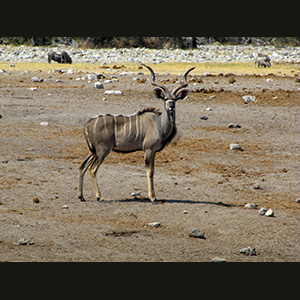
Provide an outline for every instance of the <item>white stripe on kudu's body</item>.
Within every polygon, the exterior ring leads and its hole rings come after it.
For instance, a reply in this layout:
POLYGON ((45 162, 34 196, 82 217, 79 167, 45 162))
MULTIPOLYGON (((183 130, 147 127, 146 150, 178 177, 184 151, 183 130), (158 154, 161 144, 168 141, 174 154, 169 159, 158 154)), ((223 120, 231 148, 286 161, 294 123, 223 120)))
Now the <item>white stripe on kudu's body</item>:
POLYGON ((155 201, 155 194, 153 181, 155 153, 162 150, 173 138, 176 134, 175 113, 175 104, 177 100, 186 100, 191 90, 182 88, 188 87, 187 78, 187 74, 195 68, 189 69, 184 76, 184 84, 177 88, 172 93, 163 85, 155 82, 155 72, 148 66, 141 64, 145 67, 148 68, 152 76, 151 82, 154 87, 154 93, 155 97, 164 101, 164 108, 161 113, 156 107, 148 107, 132 115, 125 116, 121 115, 113 115, 109 114, 96 116, 90 119, 84 126, 84 133, 88 146, 90 150, 90 154, 81 163, 79 169, 79 182, 78 197, 81 201, 85 201, 83 194, 83 179, 86 171, 89 169, 94 189, 95 189, 97 200, 102 200, 101 194, 97 183, 96 176, 98 169, 107 155, 112 151, 127 153, 142 150, 143 149, 148 180, 148 196, 151 201, 155 201))

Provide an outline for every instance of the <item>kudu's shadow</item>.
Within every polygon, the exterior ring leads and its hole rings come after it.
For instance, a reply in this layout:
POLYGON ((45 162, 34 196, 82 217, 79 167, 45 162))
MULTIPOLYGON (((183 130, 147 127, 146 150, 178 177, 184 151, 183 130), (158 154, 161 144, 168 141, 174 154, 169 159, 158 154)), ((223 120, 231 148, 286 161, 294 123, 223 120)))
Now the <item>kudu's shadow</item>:
POLYGON ((176 203, 181 204, 190 204, 197 205, 206 204, 219 206, 230 207, 242 207, 243 205, 228 204, 220 201, 219 202, 211 201, 197 201, 193 200, 177 199, 158 199, 154 202, 151 202, 150 199, 143 199, 139 198, 135 197, 137 198, 131 198, 115 200, 104 200, 100 203, 112 203, 112 202, 116 203, 120 202, 121 203, 142 203, 155 205, 170 204, 176 203))

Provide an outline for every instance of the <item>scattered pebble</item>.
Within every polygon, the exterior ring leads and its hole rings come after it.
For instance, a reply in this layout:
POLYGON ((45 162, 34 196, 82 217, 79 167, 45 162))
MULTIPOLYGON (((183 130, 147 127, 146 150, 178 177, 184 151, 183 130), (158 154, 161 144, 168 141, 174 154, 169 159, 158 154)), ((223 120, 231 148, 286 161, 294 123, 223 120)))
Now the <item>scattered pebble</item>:
POLYGON ((32 77, 31 80, 33 82, 43 82, 44 80, 42 78, 36 77, 32 77))
POLYGON ((228 83, 232 84, 236 82, 235 78, 231 77, 229 77, 228 82, 228 83))
POLYGON ((63 209, 68 209, 69 208, 68 205, 64 205, 60 207, 63 209))
POLYGON ((202 120, 207 120, 208 118, 208 117, 204 115, 200 115, 199 118, 202 120))
POLYGON ((106 90, 104 94, 107 95, 123 95, 125 94, 121 91, 117 90, 106 90))
POLYGON ((257 205, 252 203, 247 203, 245 206, 245 208, 254 209, 258 208, 257 207, 257 205))
POLYGON ((218 257, 214 257, 212 260, 212 262, 227 262, 226 259, 218 257))
POLYGON ((95 82, 94 84, 94 88, 99 89, 104 89, 104 85, 103 84, 99 82, 95 82))
POLYGON ((161 223, 159 222, 153 222, 146 224, 149 226, 156 227, 160 227, 161 225, 161 223))
POLYGON ((230 144, 230 150, 234 150, 243 151, 243 150, 240 144, 234 143, 232 144, 230 144))
POLYGON ((33 203, 40 203, 40 199, 38 197, 34 197, 33 199, 33 203))
POLYGON ((257 102, 257 98, 254 96, 250 95, 246 95, 242 97, 245 103, 256 102, 257 102))
POLYGON ((263 207, 259 210, 258 214, 259 212, 259 215, 265 215, 265 214, 267 210, 268 209, 263 207))
POLYGON ((130 194, 132 195, 130 196, 134 197, 138 197, 141 196, 141 192, 134 192, 130 194))
POLYGON ((44 121, 39 124, 43 126, 48 126, 49 124, 50 123, 44 121))
POLYGON ((194 229, 189 233, 189 237, 199 238, 203 239, 207 239, 205 237, 205 233, 202 231, 198 229, 194 229))
POLYGON ((252 189, 261 190, 263 189, 261 185, 257 183, 255 183, 252 187, 254 188, 252 189))
POLYGON ((250 256, 255 256, 257 255, 256 250, 254 247, 248 247, 240 249, 240 253, 250 256))
POLYGON ((31 241, 24 238, 21 238, 18 242, 17 244, 20 245, 32 245, 35 243, 31 241))
POLYGON ((229 123, 227 127, 230 128, 241 128, 241 125, 232 123, 229 123))
POLYGON ((36 91, 38 89, 35 87, 31 87, 27 89, 31 91, 36 91))
POLYGON ((274 215, 274 211, 272 209, 268 209, 265 213, 265 216, 269 217, 273 217, 274 215))
POLYGON ((274 211, 272 209, 268 209, 263 207, 259 210, 258 214, 259 212, 259 215, 270 217, 273 217, 274 215, 274 211))

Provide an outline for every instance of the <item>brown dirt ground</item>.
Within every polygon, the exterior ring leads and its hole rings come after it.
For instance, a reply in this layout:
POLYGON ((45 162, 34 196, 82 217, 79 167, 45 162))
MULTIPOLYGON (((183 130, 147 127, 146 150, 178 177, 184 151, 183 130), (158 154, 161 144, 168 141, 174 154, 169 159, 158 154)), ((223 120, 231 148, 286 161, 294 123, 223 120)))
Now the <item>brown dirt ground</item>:
MULTIPOLYGON (((153 205, 146 199, 147 183, 142 152, 127 154, 111 153, 100 168, 98 178, 105 202, 97 203, 88 173, 85 179, 85 196, 88 202, 82 203, 77 199, 78 167, 88 152, 82 133, 83 125, 88 118, 101 113, 130 114, 146 106, 164 107, 153 96, 149 81, 133 81, 131 76, 118 77, 120 81, 105 85, 105 89, 121 89, 125 96, 104 96, 104 90, 95 90, 92 82, 74 80, 84 75, 79 72, 71 75, 33 71, 23 74, 15 70, 0 74, 0 195, 0 261, 210 261, 216 256, 224 258, 228 261, 300 261, 300 204, 295 201, 300 195, 299 166, 300 142, 300 83, 296 83, 295 76, 271 76, 223 74, 212 76, 194 76, 190 83, 192 92, 188 100, 179 102, 176 107, 178 134, 175 140, 156 156, 155 186, 159 204, 153 205), (245 204, 250 202, 274 210, 276 216, 271 218, 259 216, 258 211, 244 208, 245 204), (205 232, 206 239, 194 239, 189 237, 189 232, 195 227, 205 232), (258 255, 249 257, 239 253, 240 249, 248 246, 255 247, 258 255), (242 95, 255 95, 259 100, 255 103, 243 104, 242 95), (229 143, 240 143, 244 151, 229 151, 229 143), (15 244, 23 237, 34 242, 34 245, 20 246, 15 244), (43 77, 44 83, 34 83, 29 79, 34 76, 43 77), (241 124, 241 128, 228 129, 227 124, 232 123, 241 124), (149 222, 160 222, 162 226, 155 228, 149 226, 149 222), (141 192, 141 197, 131 198, 131 192, 141 192), (209 116, 207 121, 199 119, 200 113, 209 116), (228 83, 229 76, 237 80, 232 84, 228 83), (260 184, 261 189, 253 189, 255 183, 260 184), (29 87, 37 87, 37 91, 28 91, 29 87), (39 125, 44 121, 49 122, 48 126, 39 125), (213 111, 205 111, 208 106, 213 111), (37 196, 39 203, 33 201, 37 196)), ((158 78, 173 87, 178 76, 170 75, 158 78)))

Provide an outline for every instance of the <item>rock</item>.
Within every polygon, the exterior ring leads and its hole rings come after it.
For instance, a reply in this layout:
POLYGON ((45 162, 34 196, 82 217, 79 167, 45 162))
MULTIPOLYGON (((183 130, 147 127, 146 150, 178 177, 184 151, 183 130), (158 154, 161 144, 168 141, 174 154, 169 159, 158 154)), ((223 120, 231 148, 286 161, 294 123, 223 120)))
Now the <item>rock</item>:
POLYGON ((230 123, 226 126, 229 128, 241 128, 241 125, 232 123, 230 123))
POLYGON ((245 103, 256 102, 257 102, 257 98, 254 96, 248 95, 246 95, 242 97, 245 103))
POLYGON ((209 107, 205 109, 207 110, 205 111, 211 111, 213 110, 209 107))
POLYGON ((43 82, 44 80, 42 78, 36 77, 32 77, 31 80, 33 82, 43 82))
POLYGON ((129 76, 134 75, 134 72, 122 72, 118 75, 123 76, 129 76))
POLYGON ((43 126, 48 126, 49 124, 50 123, 44 121, 39 124, 43 126))
POLYGON ((161 223, 159 222, 153 222, 146 224, 149 226, 156 227, 160 227, 161 225, 161 223))
POLYGON ((94 84, 94 88, 99 89, 104 89, 104 85, 103 84, 99 82, 95 82, 94 84))
POLYGON ((106 90, 104 94, 107 95, 123 95, 125 94, 121 91, 117 90, 106 90))
POLYGON ((28 90, 32 91, 36 91, 38 89, 35 87, 30 87, 32 88, 28 88, 28 90))
POLYGON ((64 205, 60 207, 63 209, 69 209, 68 205, 64 205))
POLYGON ((33 199, 33 203, 40 203, 40 199, 38 197, 34 197, 33 199))
POLYGON ((265 214, 267 210, 267 209, 263 207, 258 211, 259 215, 265 215, 265 214))
POLYGON ((254 188, 252 189, 261 190, 262 189, 261 185, 257 183, 255 183, 252 187, 254 188))
POLYGON ((265 213, 265 216, 269 217, 273 217, 274 215, 274 211, 272 209, 268 209, 265 213))
POLYGON ((208 118, 208 117, 204 115, 200 115, 199 118, 202 120, 207 120, 208 118))
POLYGON ((228 82, 228 83, 232 84, 236 82, 235 78, 231 77, 229 77, 228 82))
POLYGON ((240 253, 250 256, 255 256, 257 255, 256 250, 254 247, 248 247, 240 249, 240 253))
POLYGON ((295 203, 300 203, 300 198, 299 198, 295 200, 297 202, 295 203))
POLYGON ((245 206, 245 208, 254 209, 258 208, 257 207, 257 205, 252 203, 247 203, 245 206))
POLYGON ((87 80, 97 80, 97 76, 93 74, 89 74, 86 76, 87 80))
POLYGON ((189 233, 189 237, 198 238, 205 239, 205 233, 202 231, 198 229, 194 229, 189 233))
POLYGON ((132 195, 130 196, 134 197, 138 197, 141 196, 141 192, 134 192, 130 194, 132 195))
POLYGON ((230 150, 234 150, 243 151, 243 150, 240 144, 234 143, 232 144, 230 144, 230 150))
POLYGON ((226 259, 218 257, 214 257, 212 260, 212 262, 227 262, 226 259))
POLYGON ((72 69, 68 69, 67 72, 67 74, 74 74, 74 70, 72 69))
POLYGON ((17 244, 20 245, 28 245, 26 244, 32 245, 35 243, 31 241, 24 238, 21 238, 18 242, 17 244))

